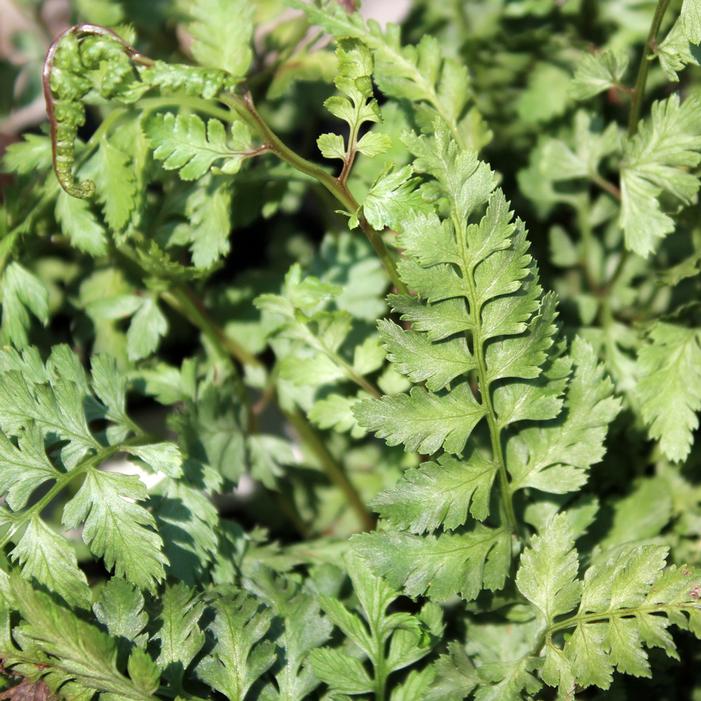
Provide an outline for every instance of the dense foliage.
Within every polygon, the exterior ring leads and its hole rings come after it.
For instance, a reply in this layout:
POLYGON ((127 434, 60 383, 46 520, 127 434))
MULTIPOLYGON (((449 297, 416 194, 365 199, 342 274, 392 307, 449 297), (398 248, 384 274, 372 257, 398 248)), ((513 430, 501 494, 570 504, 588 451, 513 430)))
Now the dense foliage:
POLYGON ((698 197, 701 180, 701 0, 415 0, 401 28, 368 20, 351 3, 332 0, 75 0, 62 35, 49 36, 38 0, 17 1, 27 22, 15 38, 24 59, 0 62, 6 148, 0 216, 0 694, 3 698, 162 699, 431 701, 608 698, 701 699, 701 451, 695 441, 701 407, 701 232, 698 197), (17 114, 43 97, 49 119, 17 128, 17 114))

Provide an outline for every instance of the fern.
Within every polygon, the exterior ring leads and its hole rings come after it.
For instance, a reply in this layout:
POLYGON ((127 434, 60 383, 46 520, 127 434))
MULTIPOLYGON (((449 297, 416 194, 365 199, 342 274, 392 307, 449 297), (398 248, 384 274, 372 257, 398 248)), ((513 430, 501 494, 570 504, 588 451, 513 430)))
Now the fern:
POLYGON ((499 701, 606 696, 696 697, 693 639, 701 637, 698 456, 701 230, 696 221, 701 143, 698 74, 701 15, 700 0, 414 2, 401 25, 374 21, 351 0, 161 0, 156 3, 74 0, 68 9, 78 23, 53 39, 45 22, 0 22, 9 54, 0 61, 2 157, 0 216, 0 697, 265 701, 499 701), (37 124, 33 107, 44 100, 49 122, 37 124))
POLYGON ((370 52, 363 43, 340 45, 337 50, 338 62, 338 73, 334 83, 343 96, 335 96, 326 100, 325 106, 334 116, 346 122, 349 130, 349 135, 346 143, 341 135, 330 133, 323 134, 316 140, 323 157, 341 159, 344 163, 344 167, 339 177, 343 182, 347 178, 357 153, 372 157, 376 156, 388 149, 391 143, 387 135, 367 130, 361 137, 358 133, 364 124, 378 122, 380 118, 380 112, 376 102, 372 97, 372 58, 370 52))
POLYGON ((665 101, 656 103, 653 107, 650 120, 628 145, 621 174, 621 192, 622 198, 621 221, 628 247, 641 255, 647 255, 655 248, 655 240, 671 232, 674 228, 672 220, 660 210, 658 200, 662 192, 670 193, 671 197, 685 204, 690 204, 695 201, 698 190, 698 180, 684 170, 690 167, 695 167, 701 159, 698 152, 701 148, 701 132, 698 120, 698 106, 693 99, 680 104, 678 97, 674 96, 665 101))
POLYGON ((224 125, 216 119, 208 120, 206 130, 203 121, 196 115, 182 116, 156 114, 145 127, 147 136, 154 150, 154 157, 163 162, 163 167, 169 170, 177 169, 182 180, 194 180, 203 176, 212 166, 213 162, 224 160, 220 170, 229 175, 237 172, 244 157, 251 145, 250 133, 243 123, 238 122, 232 127, 231 144, 227 144, 224 125))
POLYGON ((445 599, 456 592, 473 599, 482 588, 501 589, 509 570, 510 535, 516 531, 517 519, 513 503, 516 492, 530 486, 551 493, 575 492, 587 478, 587 468, 602 458, 606 427, 620 409, 589 345, 577 339, 566 357, 555 340, 555 297, 542 294, 522 223, 514 221, 502 191, 496 190, 493 172, 471 154, 460 150, 443 130, 433 140, 412 136, 407 142, 417 156, 415 169, 431 175, 445 207, 440 213, 406 218, 399 230, 406 257, 400 264, 400 275, 420 299, 395 296, 389 301, 402 318, 415 324, 406 330, 389 321, 380 323, 380 333, 394 367, 415 382, 426 382, 407 393, 361 402, 354 410, 360 423, 394 445, 401 444, 422 454, 446 453, 404 476, 397 487, 375 500, 379 510, 395 526, 418 535, 381 533, 358 537, 358 546, 367 556, 368 562, 397 586, 404 583, 411 595, 424 593, 445 599), (499 528, 482 527, 464 530, 469 513, 483 521, 488 517, 492 482, 497 481, 500 503, 499 528), (470 437, 481 423, 486 425, 491 452, 470 437), (443 526, 446 532, 427 538, 418 534, 443 526), (473 376, 479 392, 475 393, 469 383, 473 376))
POLYGON ((252 59, 252 52, 249 45, 253 31, 252 9, 247 3, 239 1, 232 3, 219 0, 198 0, 187 5, 187 11, 190 17, 190 28, 193 37, 192 54, 198 62, 207 67, 221 69, 238 78, 245 76, 252 59), (230 30, 232 25, 236 27, 236 34, 232 37, 230 30))
POLYGON ((469 77, 464 67, 452 60, 443 58, 437 41, 427 34, 417 46, 401 46, 399 28, 390 24, 384 32, 379 24, 373 21, 366 23, 358 13, 348 15, 340 5, 325 1, 319 4, 305 3, 298 0, 288 0, 291 6, 304 11, 312 22, 322 27, 338 39, 350 38, 355 39, 367 46, 373 53, 375 60, 374 78, 383 92, 393 98, 406 99, 417 103, 417 118, 429 128, 435 116, 440 118, 462 146, 480 147, 490 140, 487 130, 473 129, 474 115, 464 113, 471 96, 469 77))
POLYGON ((315 674, 335 692, 355 695, 373 691, 376 698, 383 698, 388 678, 393 672, 407 667, 427 655, 442 629, 440 609, 428 603, 416 616, 400 613, 387 614, 387 609, 397 596, 386 583, 363 570, 361 563, 350 560, 349 565, 355 593, 361 608, 362 617, 350 611, 336 600, 325 596, 320 599, 321 605, 329 618, 368 659, 372 667, 372 677, 358 658, 336 649, 322 648, 312 652, 310 658, 315 674))
POLYGON ((133 699, 150 699, 158 686, 158 670, 150 658, 138 647, 130 653, 127 673, 117 668, 117 647, 115 641, 97 627, 85 622, 73 613, 59 606, 46 594, 33 590, 27 582, 16 580, 12 586, 14 607, 21 612, 24 622, 17 634, 19 649, 5 652, 5 661, 32 676, 45 676, 50 688, 64 696, 70 697, 91 695, 96 691, 133 699), (39 669, 38 674, 31 669, 33 664, 39 669))
POLYGON ((641 376, 639 392, 643 418, 648 426, 651 438, 660 440, 660 447, 671 460, 681 461, 688 455, 693 431, 698 425, 697 413, 701 406, 701 387, 698 373, 699 339, 697 330, 659 322, 650 329, 649 336, 651 342, 640 349, 638 363, 641 376))
POLYGON ((561 696, 572 697, 576 687, 597 686, 606 690, 611 685, 613 669, 637 676, 650 676, 650 667, 644 646, 661 648, 668 656, 677 657, 676 648, 667 629, 671 625, 688 628, 699 636, 698 576, 685 566, 664 568, 668 549, 655 545, 626 545, 600 553, 585 572, 582 580, 577 578, 578 558, 572 533, 565 514, 554 518, 543 532, 524 553, 516 582, 521 592, 537 608, 545 626, 545 641, 541 654, 544 658, 542 677, 547 684, 558 687, 561 696), (571 633, 563 644, 562 637, 566 631, 571 633))
POLYGON ((65 528, 82 527, 82 538, 93 554, 104 561, 105 566, 140 587, 151 589, 165 576, 163 546, 151 514, 139 503, 147 499, 146 491, 139 478, 100 471, 100 465, 120 450, 131 453, 157 471, 162 470, 176 477, 181 474, 182 457, 175 445, 148 443, 143 432, 125 414, 125 384, 112 360, 106 357, 95 357, 90 379, 67 346, 56 346, 45 365, 34 350, 4 352, 1 362, 0 389, 5 407, 0 416, 2 452, 7 465, 2 489, 8 500, 0 515, 4 532, 3 541, 14 545, 9 557, 18 563, 24 576, 48 587, 70 603, 85 606, 89 600, 87 581, 79 567, 72 546, 42 518, 42 510, 79 477, 83 480, 79 490, 64 506, 61 521, 65 528), (87 422, 102 418, 111 422, 97 437, 87 422), (40 486, 49 484, 51 488, 39 499, 29 500, 40 486))

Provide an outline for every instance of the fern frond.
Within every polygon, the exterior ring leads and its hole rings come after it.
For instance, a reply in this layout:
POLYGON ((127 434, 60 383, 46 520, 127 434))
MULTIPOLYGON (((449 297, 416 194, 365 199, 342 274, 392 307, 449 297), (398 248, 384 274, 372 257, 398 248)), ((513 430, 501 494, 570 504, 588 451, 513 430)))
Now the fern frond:
POLYGON ((395 671, 408 667, 429 654, 442 631, 442 612, 436 604, 427 603, 416 615, 400 612, 389 613, 389 608, 399 595, 384 580, 371 574, 355 557, 349 556, 347 561, 353 587, 359 603, 359 612, 352 611, 336 599, 326 596, 320 597, 321 606, 333 624, 341 630, 369 662, 372 674, 366 669, 361 660, 340 649, 326 647, 311 651, 310 658, 315 674, 335 692, 352 694, 374 692, 379 699, 384 697, 388 677, 395 671))
POLYGON ((578 558, 567 514, 558 514, 523 554, 516 584, 523 594, 537 609, 545 625, 545 643, 540 653, 544 660, 542 678, 547 684, 558 687, 564 698, 573 694, 575 687, 597 686, 607 690, 612 682, 614 669, 622 673, 650 677, 650 668, 645 648, 659 647, 669 656, 677 658, 676 648, 668 629, 672 625, 691 630, 697 637, 701 637, 701 607, 699 603, 700 577, 688 567, 666 566, 667 548, 660 545, 627 544, 598 553, 582 578, 578 579, 578 558))
POLYGON ((648 428, 650 437, 660 441, 661 450, 671 461, 682 461, 688 456, 693 440, 693 432, 699 425, 697 413, 701 408, 701 375, 699 368, 701 361, 701 336, 698 329, 657 321, 648 332, 649 341, 639 349, 638 364, 640 380, 637 390, 643 419, 648 428))
POLYGON ((554 494, 573 491, 583 484, 589 466, 602 458, 606 428, 620 407, 611 397, 613 389, 587 343, 576 339, 568 356, 555 340, 556 301, 554 295, 542 293, 522 222, 515 220, 490 168, 458 147, 445 129, 438 129, 435 138, 408 136, 406 142, 416 157, 413 170, 433 177, 421 187, 438 202, 432 214, 407 213, 398 227, 404 255, 399 265, 400 275, 417 297, 391 296, 391 303, 413 327, 407 330, 389 321, 380 321, 380 334, 394 368, 416 384, 408 392, 360 402, 353 408, 359 423, 386 440, 389 445, 403 444, 407 450, 429 455, 447 453, 404 474, 397 486, 374 500, 379 511, 394 527, 417 534, 382 532, 357 538, 356 545, 375 569, 414 594, 477 596, 481 586, 478 580, 486 559, 483 585, 494 590, 503 584, 509 565, 508 534, 515 531, 514 494, 528 485, 554 494), (490 494, 494 480, 498 482, 501 527, 420 537, 421 532, 461 529, 470 515, 482 521, 489 517, 490 494), (492 454, 481 448, 479 434, 485 423, 492 454))
POLYGON ((11 349, 0 353, 0 395, 4 406, 0 413, 0 453, 5 457, 0 467, 0 489, 8 500, 0 512, 4 541, 15 544, 9 555, 28 579, 32 578, 76 606, 86 606, 90 599, 86 577, 78 567, 72 544, 47 524, 41 512, 64 490, 82 480, 79 490, 62 508, 62 524, 67 528, 82 528, 82 538, 93 554, 104 561, 106 567, 141 588, 152 589, 164 576, 167 562, 153 516, 141 504, 149 498, 145 487, 138 477, 99 470, 100 466, 119 451, 131 453, 154 471, 163 471, 175 478, 181 475, 182 456, 175 444, 150 442, 125 413, 126 381, 111 358, 95 356, 91 377, 86 373, 75 355, 65 346, 55 346, 45 365, 35 349, 29 347, 21 354, 11 349), (108 423, 99 433, 91 428, 95 419, 108 423), (43 494, 36 491, 41 487, 49 487, 43 494))
POLYGON ((438 40, 426 34, 416 46, 402 46, 398 25, 388 24, 384 31, 376 21, 367 21, 357 12, 348 14, 339 3, 326 1, 310 4, 301 0, 286 0, 291 6, 304 12, 311 22, 321 27, 340 40, 351 38, 363 43, 372 51, 375 61, 374 78, 382 92, 391 97, 417 103, 417 119, 429 129, 436 116, 444 123, 460 146, 480 149, 492 136, 485 130, 474 130, 474 118, 464 113, 472 95, 469 75, 465 67, 456 60, 442 56, 438 40))

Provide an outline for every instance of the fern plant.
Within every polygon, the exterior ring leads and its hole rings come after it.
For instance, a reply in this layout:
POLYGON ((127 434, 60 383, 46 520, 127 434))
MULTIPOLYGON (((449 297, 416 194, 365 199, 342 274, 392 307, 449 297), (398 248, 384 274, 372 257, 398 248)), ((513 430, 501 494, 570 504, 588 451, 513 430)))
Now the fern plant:
POLYGON ((701 688, 695 669, 701 626, 698 413, 701 409, 698 198, 701 156, 701 107, 697 74, 701 5, 697 0, 413 2, 401 24, 381 24, 353 3, 333 0, 167 0, 157 3, 74 0, 70 27, 49 38, 41 11, 16 38, 27 54, 0 62, 0 85, 15 84, 13 101, 0 96, 0 134, 8 134, 0 210, 0 697, 9 698, 106 699, 460 701, 648 697, 694 699, 701 688), (45 100, 47 123, 24 123, 32 99, 45 100))

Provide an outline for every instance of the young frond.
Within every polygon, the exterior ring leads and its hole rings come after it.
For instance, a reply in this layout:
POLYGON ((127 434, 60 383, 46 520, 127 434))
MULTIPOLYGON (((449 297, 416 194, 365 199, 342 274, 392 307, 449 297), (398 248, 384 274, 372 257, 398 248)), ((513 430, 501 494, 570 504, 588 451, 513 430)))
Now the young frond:
POLYGON ((472 96, 469 76, 464 66, 456 60, 442 57, 439 41, 426 34, 416 46, 402 46, 398 26, 390 24, 383 30, 376 21, 365 21, 359 12, 347 13, 340 3, 326 1, 309 3, 298 0, 286 0, 291 6, 304 12, 312 23, 318 25, 338 39, 354 39, 368 47, 374 56, 375 66, 373 77, 382 92, 391 97, 416 103, 417 119, 429 127, 437 116, 462 146, 478 149, 490 140, 491 134, 485 129, 474 129, 476 121, 466 108, 472 96))
POLYGON ((357 152, 372 158, 386 151, 391 145, 391 141, 387 135, 367 130, 361 138, 359 131, 363 125, 377 123, 381 120, 379 107, 373 97, 372 82, 371 78, 373 66, 372 56, 368 48, 360 42, 345 41, 339 43, 336 52, 338 60, 338 71, 334 81, 337 88, 341 95, 332 96, 325 101, 325 106, 333 116, 344 121, 348 128, 348 136, 346 140, 339 134, 331 133, 322 134, 317 140, 317 144, 324 158, 344 160, 343 178, 347 177, 357 152))

